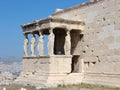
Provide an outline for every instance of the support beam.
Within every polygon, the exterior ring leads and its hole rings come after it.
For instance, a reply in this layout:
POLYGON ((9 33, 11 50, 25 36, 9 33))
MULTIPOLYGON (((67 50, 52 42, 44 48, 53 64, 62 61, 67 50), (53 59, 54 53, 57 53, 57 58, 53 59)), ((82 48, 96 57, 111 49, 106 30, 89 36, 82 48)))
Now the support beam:
POLYGON ((54 43, 55 37, 53 32, 53 28, 52 27, 49 31, 50 35, 49 33, 48 40, 48 55, 54 55, 54 43))
POLYGON ((67 34, 65 38, 65 43, 64 47, 65 55, 71 55, 71 41, 70 30, 67 30, 66 33, 67 34))
POLYGON ((31 56, 34 57, 35 56, 35 52, 36 42, 35 36, 36 35, 32 34, 31 43, 31 56))
POLYGON ((44 37, 41 31, 39 31, 39 37, 38 48, 38 52, 39 56, 44 55, 44 37))
POLYGON ((28 55, 28 38, 27 34, 24 34, 25 39, 24 40, 24 57, 27 57, 28 55))

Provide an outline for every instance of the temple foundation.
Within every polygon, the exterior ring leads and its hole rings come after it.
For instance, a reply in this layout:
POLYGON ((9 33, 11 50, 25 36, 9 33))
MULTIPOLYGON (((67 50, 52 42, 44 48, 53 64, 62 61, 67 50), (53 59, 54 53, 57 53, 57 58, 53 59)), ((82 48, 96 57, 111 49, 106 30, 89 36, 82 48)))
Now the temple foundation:
POLYGON ((82 79, 82 73, 71 73, 72 65, 71 67, 72 61, 72 55, 51 55, 53 56, 48 56, 32 57, 27 57, 23 58, 23 67, 24 65, 23 69, 24 71, 22 72, 20 77, 18 78, 19 84, 30 85, 35 86, 40 88, 51 87, 55 87, 59 85, 72 84, 77 84, 81 83, 82 79))

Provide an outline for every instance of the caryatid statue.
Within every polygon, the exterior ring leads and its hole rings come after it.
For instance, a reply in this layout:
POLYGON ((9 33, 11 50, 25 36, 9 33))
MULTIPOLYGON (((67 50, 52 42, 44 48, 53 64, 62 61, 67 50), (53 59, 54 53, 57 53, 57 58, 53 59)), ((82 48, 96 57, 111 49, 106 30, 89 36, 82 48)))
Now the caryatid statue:
POLYGON ((38 49, 39 56, 40 55, 44 55, 44 35, 43 37, 42 32, 39 32, 39 36, 40 34, 39 38, 38 49))
POLYGON ((65 55, 70 55, 71 53, 71 40, 70 31, 68 29, 67 34, 65 38, 65 43, 64 47, 65 55))
POLYGON ((48 37, 48 53, 49 55, 53 55, 54 53, 54 41, 55 35, 54 37, 53 29, 50 29, 49 32, 50 33, 48 37))
POLYGON ((25 35, 24 44, 24 56, 28 56, 28 39, 27 35, 25 35))
POLYGON ((35 35, 33 33, 31 40, 31 56, 35 56, 35 52, 36 42, 35 35))

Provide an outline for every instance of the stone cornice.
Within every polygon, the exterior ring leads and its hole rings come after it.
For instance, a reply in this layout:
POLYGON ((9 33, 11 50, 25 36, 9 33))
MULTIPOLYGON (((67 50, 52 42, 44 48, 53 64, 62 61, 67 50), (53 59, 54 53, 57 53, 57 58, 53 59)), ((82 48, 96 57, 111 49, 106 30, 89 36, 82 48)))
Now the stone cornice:
POLYGON ((84 23, 80 21, 76 21, 68 19, 59 18, 54 17, 50 17, 40 20, 36 20, 30 23, 24 24, 20 26, 23 27, 36 24, 42 24, 52 22, 58 22, 70 24, 79 24, 84 25, 84 23))
POLYGON ((63 10, 56 12, 52 14, 53 16, 67 12, 77 9, 91 5, 95 4, 101 1, 105 1, 103 0, 96 0, 92 1, 80 4, 81 5, 74 6, 63 10))
MULTIPOLYGON (((71 26, 75 26, 80 25, 78 26, 83 26, 86 24, 84 22, 78 21, 67 19, 53 17, 50 17, 40 20, 33 21, 33 22, 21 25, 22 28, 24 33, 29 33, 30 31, 34 31, 38 30, 42 29, 40 30, 51 28, 61 27, 61 28, 65 26, 66 27, 71 26)), ((75 29, 77 28, 72 28, 75 29)))

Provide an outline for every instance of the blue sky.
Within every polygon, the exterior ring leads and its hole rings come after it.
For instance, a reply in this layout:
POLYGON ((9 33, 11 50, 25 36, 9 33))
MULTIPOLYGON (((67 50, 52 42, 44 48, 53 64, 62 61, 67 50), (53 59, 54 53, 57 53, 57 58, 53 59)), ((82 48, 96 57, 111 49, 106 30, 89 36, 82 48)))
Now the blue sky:
POLYGON ((60 8, 63 9, 68 8, 72 6, 77 5, 83 2, 90 1, 88 0, 0 0, 0 57, 11 56, 18 56, 22 57, 23 55, 23 42, 24 38, 22 32, 22 30, 20 26, 21 25, 32 21, 35 20, 47 17, 51 15, 56 9, 56 8, 60 8))

